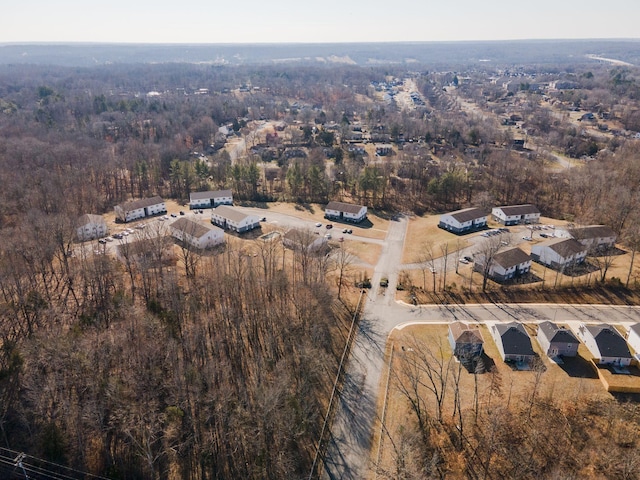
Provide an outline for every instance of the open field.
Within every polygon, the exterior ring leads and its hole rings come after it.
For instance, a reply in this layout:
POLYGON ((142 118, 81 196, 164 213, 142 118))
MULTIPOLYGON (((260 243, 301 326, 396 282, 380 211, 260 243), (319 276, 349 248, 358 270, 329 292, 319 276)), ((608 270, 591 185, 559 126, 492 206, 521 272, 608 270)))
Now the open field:
POLYGON ((409 220, 409 224, 402 261, 403 264, 411 263, 415 263, 419 261, 421 252, 424 250, 425 243, 430 242, 433 246, 433 251, 437 257, 441 255, 440 246, 449 243, 449 251, 452 252, 458 248, 464 248, 470 245, 465 236, 458 236, 439 228, 438 226, 440 215, 432 215, 422 217, 413 217, 409 220))

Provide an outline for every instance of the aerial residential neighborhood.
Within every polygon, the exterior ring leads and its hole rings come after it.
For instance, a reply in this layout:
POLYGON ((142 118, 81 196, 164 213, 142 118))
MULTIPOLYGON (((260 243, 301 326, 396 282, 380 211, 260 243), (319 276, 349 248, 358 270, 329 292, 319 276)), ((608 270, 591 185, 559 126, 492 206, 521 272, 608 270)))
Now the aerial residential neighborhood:
MULTIPOLYGON (((0 44, 0 238, 0 478, 200 479, 560 479, 613 480, 638 478, 640 425, 640 214, 640 100, 639 43, 634 40, 579 40, 366 44, 209 44, 184 45, 0 44)), ((145 12, 146 35, 185 30, 207 37, 234 23, 222 6, 174 9, 179 18, 185 10, 194 19, 224 18, 214 27, 168 28, 158 21, 159 4, 145 12)), ((362 5, 344 33, 367 24, 373 35, 384 35, 396 15, 434 31, 416 3, 410 10, 389 7, 375 29, 365 16, 380 9, 362 5)), ((511 5, 499 13, 524 32, 532 15, 555 15, 542 5, 511 5)), ((125 32, 138 17, 130 12, 114 23, 104 16, 119 10, 110 4, 93 15, 91 26, 125 32)), ((280 35, 281 24, 263 21, 250 25, 247 35, 280 35)), ((325 5, 309 5, 336 25, 348 14, 325 5)), ((24 32, 43 30, 36 8, 24 32)), ((592 32, 582 21, 579 8, 572 9, 574 28, 592 32)), ((7 10, 5 35, 19 4, 7 10)), ((475 23, 494 11, 482 5, 475 23)), ((633 8, 619 20, 633 23, 633 8)))

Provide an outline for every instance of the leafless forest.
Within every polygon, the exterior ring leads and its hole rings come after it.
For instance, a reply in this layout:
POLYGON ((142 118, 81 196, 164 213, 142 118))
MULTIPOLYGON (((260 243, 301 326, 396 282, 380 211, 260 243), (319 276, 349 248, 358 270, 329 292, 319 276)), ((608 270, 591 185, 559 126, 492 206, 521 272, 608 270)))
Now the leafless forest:
MULTIPOLYGON (((259 479, 307 478, 354 307, 326 275, 337 268, 321 257, 299 257, 269 243, 254 242, 255 256, 234 245, 192 261, 187 271, 161 256, 163 239, 146 239, 154 255, 130 256, 121 262, 107 255, 73 254, 75 222, 82 213, 109 213, 118 202, 155 195, 185 203, 193 191, 231 188, 237 201, 255 204, 274 201, 322 203, 332 200, 357 201, 384 214, 397 212, 432 213, 470 206, 533 203, 547 216, 583 223, 606 223, 633 251, 639 246, 640 142, 640 76, 636 67, 610 65, 584 59, 574 65, 503 66, 432 68, 337 66, 222 66, 178 64, 78 67, 7 65, 0 67, 0 432, 0 446, 109 478, 259 479), (260 133, 264 122, 282 122, 278 135, 260 133), (370 153, 374 144, 392 145, 389 156, 370 153), (416 96, 383 95, 394 88, 416 96), (504 78, 519 85, 513 90, 496 80, 504 78), (592 112, 594 120, 576 116, 592 112)), ((504 478, 486 473, 498 458, 496 438, 482 431, 491 459, 477 461, 484 478, 504 478)), ((510 420, 505 416, 487 420, 487 429, 510 420)), ((518 427, 510 424, 504 439, 518 427)))

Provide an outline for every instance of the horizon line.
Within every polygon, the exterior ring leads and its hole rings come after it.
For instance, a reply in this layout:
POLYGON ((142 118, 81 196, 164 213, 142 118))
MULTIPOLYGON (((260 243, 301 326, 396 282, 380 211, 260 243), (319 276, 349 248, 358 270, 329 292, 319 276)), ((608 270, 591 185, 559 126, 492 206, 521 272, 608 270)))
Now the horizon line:
POLYGON ((0 41, 0 46, 58 46, 73 45, 92 46, 107 45, 130 46, 281 46, 302 45, 306 46, 313 45, 341 45, 386 44, 405 45, 428 44, 502 43, 521 42, 546 42, 599 41, 625 41, 640 42, 640 37, 585 37, 581 38, 547 38, 503 39, 447 40, 371 41, 337 41, 327 42, 305 41, 259 42, 141 42, 119 41, 82 41, 78 40, 62 41, 0 41))

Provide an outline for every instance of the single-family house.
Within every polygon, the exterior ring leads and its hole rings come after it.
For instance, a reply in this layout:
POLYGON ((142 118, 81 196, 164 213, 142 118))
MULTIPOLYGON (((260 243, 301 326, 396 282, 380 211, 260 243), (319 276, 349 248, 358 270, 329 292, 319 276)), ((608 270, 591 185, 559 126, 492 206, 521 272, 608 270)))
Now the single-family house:
POLYGON ((108 233, 108 228, 105 220, 101 215, 89 214, 84 214, 77 219, 76 226, 76 236, 79 241, 83 241, 105 237, 108 233))
POLYGON ((618 236, 608 227, 604 225, 590 225, 590 226, 566 228, 556 228, 555 233, 555 237, 566 238, 573 238, 589 249, 592 250, 603 250, 609 248, 614 247, 618 236))
POLYGON ((631 325, 627 333, 627 344, 633 349, 636 354, 636 359, 640 360, 640 323, 635 323, 637 324, 631 325))
POLYGON ((502 358, 504 361, 525 362, 529 362, 533 360, 536 355, 532 347, 531 340, 523 324, 517 322, 505 323, 498 323, 492 326, 490 331, 502 358))
POLYGON ((316 232, 310 230, 298 229, 294 228, 286 232, 283 238, 283 245, 294 250, 317 251, 321 249, 327 242, 327 238, 321 235, 316 235, 316 232))
POLYGON ((487 215, 481 208, 468 208, 441 215, 438 227, 457 234, 464 233, 480 229, 486 227, 487 223, 487 215))
POLYGON ((465 323, 457 321, 450 324, 448 336, 449 343, 455 356, 459 359, 463 358, 468 359, 481 356, 483 352, 483 347, 484 341, 479 328, 470 326, 465 323))
POLYGON ((537 334, 537 340, 545 354, 552 358, 560 356, 571 357, 576 357, 580 342, 571 330, 549 321, 546 321, 539 324, 537 334))
POLYGON ((629 348, 625 340, 622 336, 613 326, 606 324, 589 325, 585 324, 581 324, 578 329, 577 334, 593 356, 594 360, 597 364, 610 364, 620 366, 629 366, 632 358, 629 348))
POLYGON ((161 214, 165 214, 167 211, 164 200, 158 196, 141 199, 132 201, 117 205, 114 208, 116 216, 116 220, 120 222, 125 223, 138 219, 161 214))
POLYGON ((211 225, 207 225, 186 217, 182 217, 169 225, 171 234, 174 238, 200 249, 206 249, 224 243, 224 232, 221 228, 211 225))
POLYGON ((345 203, 342 202, 330 201, 325 208, 325 218, 333 220, 346 221, 357 223, 361 222, 367 218, 367 207, 365 206, 345 203))
POLYGON ((233 207, 221 205, 212 210, 211 217, 211 223, 220 227, 226 230, 232 230, 236 232, 241 233, 260 227, 260 219, 256 216, 251 214, 247 214, 233 207))
MULTIPOLYGON (((531 268, 531 256, 527 254, 518 247, 514 247, 503 250, 497 253, 489 260, 488 277, 496 281, 501 282, 523 275, 529 272, 531 268)), ((485 272, 485 256, 481 253, 474 255, 474 269, 479 272, 485 272)))
POLYGON ((536 206, 531 204, 525 204, 523 205, 519 205, 495 207, 492 210, 492 216, 495 221, 507 226, 511 225, 539 223, 540 219, 540 212, 536 206))
POLYGON ((220 205, 233 205, 233 196, 231 190, 220 190, 216 191, 194 192, 190 194, 190 198, 189 205, 190 209, 199 209, 214 208, 220 205))
POLYGON ((531 253, 533 260, 540 263, 557 270, 562 270, 581 263, 586 259, 588 248, 573 238, 553 238, 532 246, 531 253))

